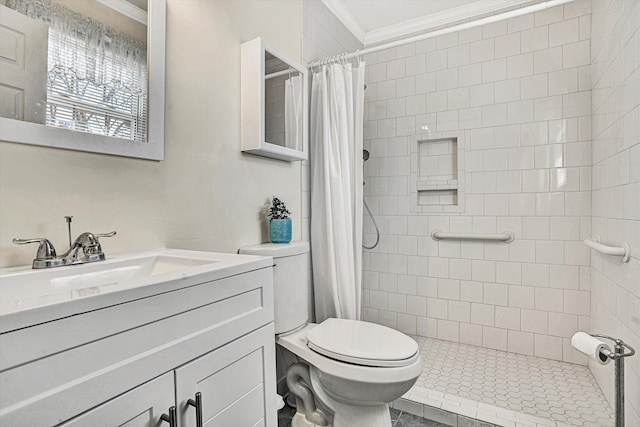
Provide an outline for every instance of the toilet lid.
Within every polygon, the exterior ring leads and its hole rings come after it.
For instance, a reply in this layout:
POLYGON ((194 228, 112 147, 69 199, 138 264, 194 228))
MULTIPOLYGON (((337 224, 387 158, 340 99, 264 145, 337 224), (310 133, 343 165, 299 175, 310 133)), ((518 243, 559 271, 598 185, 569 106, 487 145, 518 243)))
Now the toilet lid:
POLYGON ((309 348, 316 352, 340 361, 366 366, 385 367, 395 367, 406 366, 414 360, 419 350, 417 343, 411 338, 391 328, 368 322, 344 319, 331 318, 326 320, 309 331, 306 336, 309 348))

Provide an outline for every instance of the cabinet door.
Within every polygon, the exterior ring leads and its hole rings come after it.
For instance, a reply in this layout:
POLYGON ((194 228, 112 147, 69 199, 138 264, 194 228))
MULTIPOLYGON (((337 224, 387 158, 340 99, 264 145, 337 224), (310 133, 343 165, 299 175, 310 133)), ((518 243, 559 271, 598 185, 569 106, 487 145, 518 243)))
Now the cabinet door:
POLYGON ((81 427, 85 426, 98 427, 102 426, 107 427, 121 426, 132 427, 161 427, 164 423, 159 419, 163 413, 168 414, 169 407, 175 405, 174 383, 173 372, 169 372, 129 391, 60 425, 66 427, 81 427))
POLYGON ((203 425, 210 427, 247 427, 262 426, 277 427, 275 360, 275 340, 273 324, 269 324, 189 363, 175 371, 176 392, 178 407, 179 427, 196 427, 196 410, 187 404, 187 399, 194 399, 195 393, 200 392, 202 396, 203 425))

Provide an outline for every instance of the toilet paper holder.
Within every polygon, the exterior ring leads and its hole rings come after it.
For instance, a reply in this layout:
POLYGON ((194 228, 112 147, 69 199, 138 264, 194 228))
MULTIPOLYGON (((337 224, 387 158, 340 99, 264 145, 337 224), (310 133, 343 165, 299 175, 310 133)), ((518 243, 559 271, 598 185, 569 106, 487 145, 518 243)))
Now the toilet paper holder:
POLYGON ((613 352, 608 350, 601 350, 601 353, 615 362, 614 371, 615 369, 615 427, 624 427, 625 422, 624 407, 624 358, 635 355, 635 350, 622 340, 605 335, 597 334, 589 334, 593 337, 606 339, 614 342, 615 343, 613 352), (625 353, 625 349, 630 350, 625 353))

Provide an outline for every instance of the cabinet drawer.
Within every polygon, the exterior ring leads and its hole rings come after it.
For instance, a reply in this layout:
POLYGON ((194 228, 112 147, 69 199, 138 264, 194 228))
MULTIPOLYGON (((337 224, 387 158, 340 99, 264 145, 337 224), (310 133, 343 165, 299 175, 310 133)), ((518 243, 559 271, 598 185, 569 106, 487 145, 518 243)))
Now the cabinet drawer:
POLYGON ((181 288, 147 297, 65 318, 0 335, 0 372, 76 347, 86 344, 163 319, 180 314, 198 307, 224 300, 238 294, 260 288, 264 294, 265 303, 263 307, 267 321, 260 324, 265 324, 273 320, 272 287, 273 275, 271 267, 234 276, 181 288))

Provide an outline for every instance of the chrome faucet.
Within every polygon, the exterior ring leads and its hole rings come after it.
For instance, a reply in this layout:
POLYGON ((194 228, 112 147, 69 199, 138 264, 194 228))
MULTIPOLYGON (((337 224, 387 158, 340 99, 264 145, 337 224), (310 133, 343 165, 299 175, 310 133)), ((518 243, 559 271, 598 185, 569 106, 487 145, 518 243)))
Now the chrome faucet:
MULTIPOLYGON (((89 263, 104 260, 105 256, 99 242, 99 238, 104 237, 111 237, 117 234, 114 230, 113 232, 102 234, 97 234, 86 232, 79 235, 64 254, 57 256, 56 251, 53 245, 48 239, 44 238, 22 239, 14 238, 12 243, 21 245, 31 243, 39 243, 37 254, 32 264, 33 269, 49 268, 68 265, 89 263)), ((70 217, 66 217, 70 229, 70 217)))

